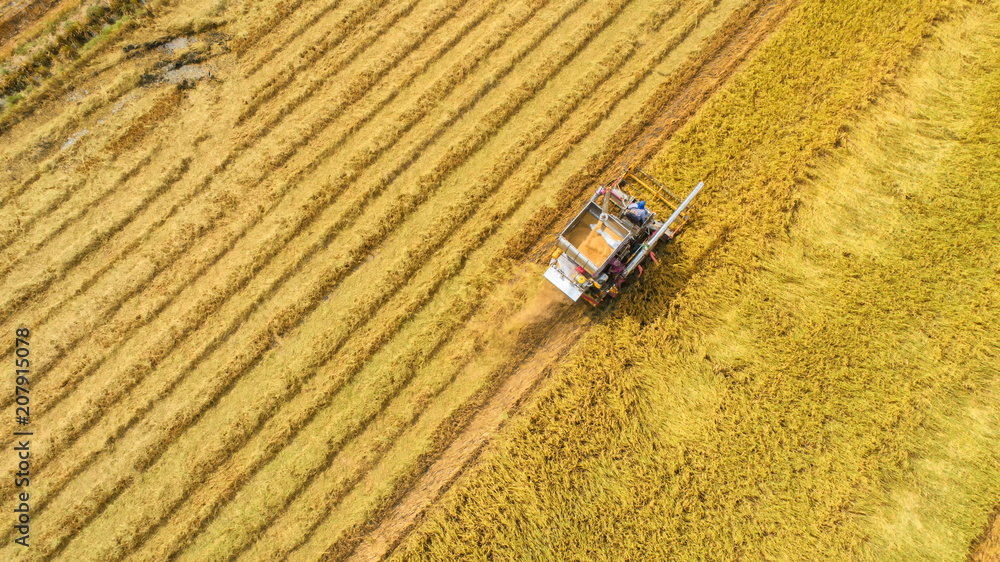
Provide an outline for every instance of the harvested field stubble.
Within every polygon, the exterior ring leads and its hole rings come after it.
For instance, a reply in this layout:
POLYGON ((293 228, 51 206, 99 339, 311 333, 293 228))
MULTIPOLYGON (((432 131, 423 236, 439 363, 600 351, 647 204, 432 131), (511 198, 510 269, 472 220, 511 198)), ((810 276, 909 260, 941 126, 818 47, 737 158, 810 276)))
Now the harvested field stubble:
POLYGON ((522 420, 516 420, 479 467, 453 489, 401 549, 400 558, 515 557, 524 551, 555 558, 698 559, 778 558, 962 559, 994 506, 1000 471, 998 340, 995 285, 1000 198, 995 117, 1000 16, 992 5, 943 2, 854 2, 851 9, 806 0, 743 72, 665 146, 652 168, 671 184, 692 185, 706 174, 707 189, 694 224, 661 260, 675 267, 651 269, 647 281, 633 286, 612 316, 583 337, 571 361, 522 420), (899 81, 899 93, 887 93, 889 81, 899 81))

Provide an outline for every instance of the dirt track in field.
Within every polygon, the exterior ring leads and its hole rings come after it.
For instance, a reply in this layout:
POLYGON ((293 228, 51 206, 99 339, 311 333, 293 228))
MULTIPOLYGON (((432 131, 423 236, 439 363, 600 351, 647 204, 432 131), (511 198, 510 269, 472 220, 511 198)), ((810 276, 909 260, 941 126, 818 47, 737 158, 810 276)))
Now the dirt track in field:
MULTIPOLYGON (((480 2, 453 0, 233 3, 221 16, 182 6, 162 10, 150 23, 95 50, 76 71, 7 125, 0 157, 0 330, 32 328, 34 424, 45 430, 33 445, 34 557, 137 559, 344 555, 379 556, 396 544, 421 511, 467 467, 505 414, 523 402, 551 362, 572 345, 585 323, 537 314, 538 272, 509 281, 518 264, 547 245, 551 234, 598 181, 628 161, 640 161, 695 111, 784 16, 794 2, 696 1, 667 4, 643 0, 480 2), (168 73, 198 67, 202 77, 179 90, 168 73), (209 17, 220 19, 204 32, 193 31, 209 17)), ((2 478, 0 494, 11 495, 13 478, 2 478)), ((0 471, 9 477, 16 469, 5 457, 0 471)))
POLYGON ((969 557, 970 562, 988 562, 996 560, 1000 557, 1000 507, 993 511, 984 527, 982 534, 974 541, 970 548, 969 557))

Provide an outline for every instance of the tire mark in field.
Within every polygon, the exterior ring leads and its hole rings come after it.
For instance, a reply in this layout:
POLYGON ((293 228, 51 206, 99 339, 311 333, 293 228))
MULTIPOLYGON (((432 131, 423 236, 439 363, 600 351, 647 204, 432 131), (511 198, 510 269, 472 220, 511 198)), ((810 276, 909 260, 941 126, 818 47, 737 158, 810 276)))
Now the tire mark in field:
POLYGON ((757 2, 758 8, 751 14, 748 22, 737 31, 726 44, 720 47, 720 52, 697 71, 691 80, 657 115, 619 160, 621 168, 629 162, 645 162, 676 131, 693 116, 696 111, 721 87, 750 54, 780 23, 797 4, 799 0, 771 0, 766 2, 757 2))
MULTIPOLYGON (((389 404, 398 398, 417 374, 416 361, 425 356, 429 361, 446 342, 449 331, 433 335, 439 339, 430 350, 417 349, 401 360, 401 371, 394 376, 393 387, 387 394, 379 399, 374 411, 362 419, 349 422, 349 431, 338 435, 334 442, 328 443, 329 450, 318 467, 311 468, 302 489, 308 486, 313 476, 322 471, 372 425, 373 421, 382 413, 389 404)), ((336 381, 332 387, 325 389, 321 404, 309 404, 304 410, 294 411, 295 417, 285 442, 274 443, 270 451, 241 476, 239 489, 234 491, 233 495, 244 489, 260 471, 296 439, 308 425, 312 423, 334 403, 344 389, 357 384, 355 377, 364 368, 364 360, 353 359, 348 369, 341 369, 331 380, 336 381)), ((431 280, 431 285, 422 289, 416 299, 407 306, 395 309, 389 323, 383 323, 384 319, 378 316, 357 329, 370 335, 371 342, 358 343, 364 356, 371 357, 383 349, 391 340, 394 333, 423 308, 429 300, 434 299, 445 282, 460 271, 463 265, 463 259, 453 260, 446 269, 444 278, 431 280)), ((254 533, 258 534, 268 530, 281 512, 268 510, 268 515, 259 521, 254 533)), ((248 540, 232 553, 231 560, 245 553, 257 542, 248 540)), ((292 489, 292 494, 283 500, 285 508, 298 497, 299 489, 292 489)), ((425 398, 430 401, 448 387, 447 382, 425 398)), ((204 525, 212 524, 221 513, 216 511, 204 525)), ((284 398, 294 400, 301 395, 297 388, 295 392, 284 398)), ((319 370, 330 368, 329 361, 319 367, 314 378, 319 377, 319 370)), ((330 503, 336 503, 341 491, 329 497, 330 503)), ((241 447, 241 451, 248 450, 254 445, 249 441, 241 447)), ((254 432, 251 438, 255 438, 266 429, 262 426, 261 430, 254 432)), ((307 386, 314 381, 306 379, 301 386, 307 386)), ((213 472, 211 477, 217 479, 219 472, 213 472)), ((268 419, 263 424, 272 425, 272 419, 268 419)), ((228 497, 221 500, 228 502, 234 498, 228 497)), ((381 455, 381 451, 375 451, 376 458, 381 455)), ((379 438, 385 438, 390 436, 383 434, 379 438)), ((406 300, 401 294, 399 299, 406 300)))
POLYGON ((152 462, 151 460, 150 462, 152 462))
MULTIPOLYGON (((399 494, 374 531, 368 534, 352 554, 357 559, 383 559, 410 532, 420 515, 449 488, 478 456, 485 441, 483 432, 493 433, 499 425, 496 420, 497 412, 506 412, 509 407, 527 397, 541 373, 529 363, 518 370, 503 384, 513 391, 509 394, 498 394, 491 399, 491 406, 475 415, 466 430, 449 442, 445 451, 417 477, 411 486, 399 494)), ((748 19, 734 35, 701 64, 690 81, 661 109, 662 113, 635 138, 633 147, 625 153, 632 158, 626 161, 638 163, 648 157, 654 149, 691 117, 696 109, 734 73, 746 56, 772 32, 797 2, 791 1, 773 1, 748 15, 748 19)), ((577 334, 567 342, 542 341, 538 354, 554 346, 556 350, 567 350, 579 338, 577 334)))
MULTIPOLYGON (((404 423, 376 436, 367 434, 377 430, 378 417, 404 396, 404 392, 410 390, 410 384, 426 374, 412 363, 413 358, 409 357, 402 361, 405 366, 397 387, 379 400, 375 413, 350 427, 325 454, 321 470, 326 471, 353 446, 358 447, 360 442, 379 440, 383 441, 394 440, 414 424, 421 413, 456 381, 461 369, 477 355, 485 342, 479 342, 464 364, 452 372, 448 379, 440 383, 430 392, 416 395, 416 401, 424 405, 412 411, 404 423)), ((300 544, 310 538, 319 524, 333 508, 366 472, 368 465, 379 461, 389 449, 386 445, 374 450, 366 450, 366 454, 372 455, 359 474, 350 477, 343 487, 335 490, 326 500, 327 505, 319 511, 314 520, 305 525, 303 537, 293 544, 284 544, 279 541, 283 536, 270 540, 263 538, 274 532, 277 522, 286 512, 269 516, 258 530, 258 539, 247 543, 234 554, 233 559, 243 556, 252 559, 272 559, 285 557, 300 544), (262 544, 271 551, 266 555, 260 554, 258 547, 262 544)), ((433 360, 449 343, 447 338, 465 320, 469 318, 470 311, 462 316, 448 332, 442 333, 431 349, 424 351, 427 361, 433 360)), ((321 413, 320 409, 330 407, 333 400, 331 396, 330 402, 321 405, 305 419, 283 447, 291 446, 306 425, 314 422, 321 413)), ((295 497, 291 497, 285 503, 285 509, 292 508, 295 497)), ((313 482, 310 478, 301 487, 306 488, 313 482)), ((281 451, 276 450, 267 461, 276 457, 281 451)), ((421 350, 414 351, 414 357, 422 356, 421 350)), ((252 474, 256 477, 262 466, 252 474)))
POLYGON ((369 535, 351 551, 349 541, 334 543, 328 551, 329 555, 340 554, 352 561, 382 560, 400 543, 418 518, 461 474, 469 463, 478 456, 489 440, 503 424, 506 417, 524 403, 541 382, 554 364, 567 353, 586 330, 587 324, 579 321, 567 322, 572 313, 568 311, 555 317, 537 339, 526 338, 518 348, 523 350, 511 368, 515 372, 503 379, 489 398, 461 428, 459 434, 454 436, 432 465, 426 468, 419 479, 385 517, 376 531, 369 535))
MULTIPOLYGON (((316 498, 311 505, 300 507, 290 504, 288 512, 282 511, 280 517, 291 517, 294 522, 284 523, 302 534, 299 538, 275 551, 274 543, 286 538, 289 529, 282 530, 272 523, 268 533, 261 533, 248 559, 284 557, 321 537, 329 539, 332 535, 318 532, 321 526, 351 493, 355 491, 370 474, 393 450, 399 439, 417 426, 434 403, 445 395, 459 379, 469 375, 465 372, 475 363, 480 351, 489 345, 484 341, 479 341, 466 360, 449 374, 447 380, 437 384, 430 394, 418 395, 421 406, 408 413, 400 425, 390 428, 391 434, 377 423, 384 420, 366 421, 365 425, 351 432, 352 441, 329 452, 322 472, 302 485, 310 488, 322 477, 330 479, 325 490, 309 490, 316 498), (366 441, 379 443, 378 448, 372 449, 364 445, 366 441), (341 470, 349 466, 346 474, 334 467, 339 462, 341 470), (362 459, 361 466, 356 468, 357 459, 362 459), (309 519, 308 524, 304 520, 307 512, 309 519)), ((529 349, 526 345, 514 344, 515 351, 505 348, 503 352, 509 354, 500 365, 490 369, 483 384, 459 410, 476 408, 501 373, 520 363, 529 349)), ((386 399, 378 414, 384 413, 388 407, 405 411, 406 406, 397 401, 411 397, 401 392, 407 388, 395 392, 386 399)), ((451 411, 438 426, 437 433, 458 419, 457 411, 451 411)), ((435 355, 450 343, 446 334, 430 352, 435 355)), ((456 331, 477 312, 470 307, 467 314, 455 324, 456 331)), ((531 341, 523 339, 536 327, 530 325, 518 334, 518 341, 531 341)), ((425 372, 410 375, 427 377, 425 372)))

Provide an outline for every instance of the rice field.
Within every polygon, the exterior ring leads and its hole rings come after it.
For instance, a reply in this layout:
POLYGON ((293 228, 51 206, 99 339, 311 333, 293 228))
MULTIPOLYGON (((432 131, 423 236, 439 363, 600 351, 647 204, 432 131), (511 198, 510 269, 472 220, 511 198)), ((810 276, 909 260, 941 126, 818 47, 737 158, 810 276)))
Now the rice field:
MULTIPOLYGON (((989 7, 955 1, 852 2, 850 10, 809 0, 153 0, 136 2, 21 2, 0 14, 12 90, 0 107, 0 332, 30 328, 30 547, 16 543, 17 527, 0 526, 0 558, 7 560, 382 559, 388 557, 782 557, 801 552, 876 558, 887 552, 963 556, 996 504, 996 341, 974 330, 988 325, 995 188, 962 209, 965 237, 921 236, 924 244, 900 255, 886 249, 898 247, 884 224, 874 242, 830 234, 866 224, 849 209, 936 232, 935 197, 916 175, 890 164, 902 154, 927 167, 937 190, 954 185, 939 151, 990 161, 988 127, 974 144, 955 141, 987 106, 975 97, 997 85, 978 80, 946 57, 995 42, 997 14, 989 7), (669 184, 715 186, 700 204, 696 221, 648 275, 607 311, 591 311, 569 303, 541 278, 552 237, 599 183, 629 163, 644 162, 669 184), (940 530, 949 533, 929 552, 900 507, 916 500, 941 510, 943 492, 962 489, 962 509, 951 509, 940 530), (913 264, 932 258, 925 292, 886 284, 913 264), (932 122, 915 148, 900 128, 891 144, 863 127, 932 122), (954 97, 906 81, 945 72, 954 97), (854 291, 827 292, 860 260, 867 261, 854 291), (940 476, 942 458, 969 472, 958 482, 940 476), (835 187, 849 181, 872 192, 876 205, 835 187), (809 405, 807 393, 831 392, 827 410, 809 405), (945 442, 948 426, 968 429, 961 442, 945 442), (885 305, 861 320, 844 311, 885 305), (911 350, 913 367, 885 346, 911 350), (822 487, 802 491, 797 474, 822 487), (934 296, 968 290, 934 306, 934 296)), ((0 499, 11 501, 26 489, 17 485, 18 457, 0 454, 0 499)), ((994 64, 981 47, 961 63, 978 69, 994 64)), ((15 393, 0 395, 0 410, 18 406, 15 393)), ((5 356, 15 356, 16 339, 1 343, 5 356)), ((11 451, 20 437, 7 433, 1 443, 11 451)))

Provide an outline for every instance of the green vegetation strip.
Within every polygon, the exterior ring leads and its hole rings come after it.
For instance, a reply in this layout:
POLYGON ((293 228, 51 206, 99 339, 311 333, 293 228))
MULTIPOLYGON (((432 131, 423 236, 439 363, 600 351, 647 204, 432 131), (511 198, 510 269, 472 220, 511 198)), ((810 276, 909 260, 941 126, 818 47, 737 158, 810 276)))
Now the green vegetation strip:
POLYGON ((805 0, 732 82, 665 146, 652 170, 671 184, 690 185, 704 177, 708 186, 695 222, 601 324, 591 330, 527 414, 514 420, 479 466, 450 492, 400 549, 404 558, 453 559, 457 557, 584 559, 962 559, 997 501, 995 483, 1000 480, 1000 392, 997 267, 1000 262, 1000 167, 998 17, 995 8, 947 1, 853 1, 850 6, 805 0), (899 82, 902 94, 886 94, 890 82, 899 82))
POLYGON ((141 0, 108 0, 108 2, 97 2, 87 7, 85 11, 74 18, 66 20, 67 15, 62 13, 53 15, 52 20, 40 36, 33 38, 30 42, 20 46, 14 52, 16 63, 9 59, 0 61, 0 95, 3 99, 0 109, 1 113, 16 105, 35 88, 41 87, 46 81, 61 74, 60 65, 70 66, 97 45, 129 23, 133 14, 142 8, 141 0))

